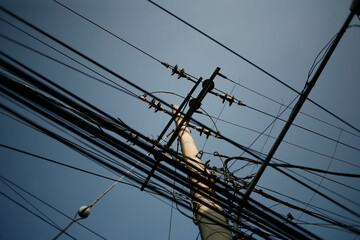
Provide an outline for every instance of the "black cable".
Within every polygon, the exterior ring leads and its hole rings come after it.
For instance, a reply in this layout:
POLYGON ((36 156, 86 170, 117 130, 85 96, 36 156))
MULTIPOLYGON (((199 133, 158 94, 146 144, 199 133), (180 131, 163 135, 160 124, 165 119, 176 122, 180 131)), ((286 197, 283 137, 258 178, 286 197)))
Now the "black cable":
MULTIPOLYGON (((89 67, 77 60, 73 58, 61 51, 54 47, 53 47, 40 39, 22 29, 13 24, 6 20, 0 17, 0 20, 6 23, 12 27, 20 31, 34 39, 38 41, 57 52, 69 59, 75 62, 89 70, 89 71, 93 72, 98 75, 114 84, 124 90, 120 90, 130 95, 137 96, 135 93, 124 87, 120 85, 114 81, 98 72, 89 67)), ((25 45, 21 44, 22 46, 27 48, 25 45)), ((7 37, 8 41, 10 38, 7 37)), ((43 54, 39 53, 40 54, 44 56, 43 54)), ((71 69, 75 70, 74 68, 71 69)), ((93 78, 94 80, 94 77, 90 77, 93 78)))
MULTIPOLYGON (((338 145, 339 144, 336 144, 333 152, 332 157, 327 167, 326 171, 328 171, 332 163, 333 159, 333 158, 335 155, 338 145)), ((326 174, 325 172, 324 174, 319 183, 318 182, 317 190, 318 190, 323 181, 326 174)), ((312 201, 316 194, 314 192, 308 203, 306 207, 304 208, 307 209, 308 205, 312 201)), ((339 141, 342 132, 340 132, 338 138, 339 141)), ((297 221, 301 218, 302 214, 297 218, 297 221)))
POLYGON ((154 60, 160 63, 162 63, 163 62, 148 53, 139 48, 122 38, 115 34, 103 27, 86 17, 75 11, 63 4, 55 0, 52 1, 54 2, 70 11, 80 17, 94 25, 111 35, 127 44, 137 50, 141 52, 154 60))
POLYGON ((1 176, 0 177, 0 181, 6 186, 10 189, 17 195, 21 198, 32 207, 37 211, 45 218, 54 225, 59 228, 61 227, 57 224, 51 219, 42 211, 33 204, 27 199, 18 192, 12 187, 4 180, 3 180, 1 176))
MULTIPOLYGON (((160 9, 177 19, 201 34, 214 42, 230 52, 240 58, 254 67, 267 75, 278 82, 290 89, 294 92, 300 95, 301 93, 292 87, 262 68, 258 66, 238 53, 221 43, 194 26, 182 19, 163 7, 156 3, 151 0, 146 0, 149 2, 160 9)), ((352 125, 346 121, 320 105, 311 99, 307 98, 308 100, 320 108, 339 120, 348 126, 360 133, 360 130, 352 125)))
MULTIPOLYGON (((53 160, 49 158, 43 157, 39 155, 35 154, 12 147, 0 143, 0 147, 1 147, 25 154, 33 157, 47 161, 55 164, 63 166, 69 168, 79 171, 89 174, 99 177, 109 180, 113 181, 117 181, 117 179, 109 177, 89 171, 76 167, 66 164, 53 160)), ((132 185, 128 183, 127 183, 123 183, 125 184, 132 185)))
MULTIPOLYGON (((45 205, 62 215, 70 220, 72 219, 71 217, 53 206, 36 196, 30 192, 21 187, 5 177, 0 175, 0 179, 1 178, 29 195, 45 205)), ((85 229, 89 231, 97 236, 102 239, 106 240, 106 238, 97 233, 79 222, 75 222, 79 225, 85 229)))
MULTIPOLYGON (((355 222, 359 223, 360 222, 355 220, 331 211, 329 209, 321 208, 321 207, 310 204, 309 203, 309 207, 317 211, 326 216, 323 212, 327 212, 328 213, 342 218, 345 219, 355 222)), ((264 189, 273 193, 277 194, 281 196, 289 199, 303 205, 304 206, 306 206, 307 203, 298 199, 299 198, 294 198, 286 195, 277 191, 270 189, 269 188, 258 185, 256 186, 262 189, 264 189)))
MULTIPOLYGON (((62 65, 75 71, 88 77, 106 85, 124 93, 129 95, 130 96, 134 97, 138 98, 136 97, 138 96, 133 93, 118 87, 110 84, 102 80, 84 72, 72 66, 54 58, 26 45, 15 40, 9 37, 2 34, 0 34, 0 37, 5 39, 13 43, 23 47, 42 56, 47 58, 62 65)), ((64 56, 69 57, 68 55, 64 55, 64 56)), ((97 73, 98 75, 101 73, 97 73)), ((71 59, 72 61, 72 58, 68 58, 71 59)), ((49 46, 51 45, 46 45, 49 46)), ((1 17, 0 19, 1 21, 1 17)))
MULTIPOLYGON (((29 209, 24 206, 12 198, 10 197, 6 194, 1 191, 0 192, 1 196, 2 195, 6 198, 19 206, 33 215, 37 217, 41 220, 48 224, 49 225, 57 229, 58 230, 62 230, 55 225, 42 217, 29 209)), ((75 240, 77 238, 75 238, 71 235, 65 232, 66 236, 67 235, 71 238, 75 240)))
MULTIPOLYGON (((338 143, 349 148, 356 150, 356 151, 360 151, 360 148, 353 146, 349 144, 345 143, 341 141, 337 141, 336 139, 329 137, 323 134, 317 132, 308 128, 302 126, 295 123, 294 123, 291 125, 301 129, 316 135, 329 140, 333 142, 338 143)), ((286 120, 279 117, 253 107, 246 105, 245 107, 263 114, 273 118, 278 119, 283 122, 286 122, 286 120)), ((289 106, 288 104, 288 108, 291 109, 289 106)))
MULTIPOLYGON (((254 143, 263 135, 268 128, 272 126, 275 122, 288 108, 298 97, 297 95, 287 106, 271 123, 257 136, 247 148, 248 151, 254 143)), ((235 162, 231 164, 229 168, 231 168, 235 162)), ((239 156, 242 156, 245 152, 244 150, 243 153, 239 156)))
MULTIPOLYGON (((151 96, 167 105, 168 107, 172 107, 170 105, 158 98, 150 94, 146 91, 145 90, 116 73, 107 68, 86 56, 78 51, 67 45, 43 31, 35 26, 12 13, 2 7, 0 7, 0 9, 18 20, 38 31, 56 42, 72 51, 91 62, 97 66, 101 68, 122 80, 132 86, 143 92, 144 92, 151 96)), ((253 154, 249 151, 247 151, 245 147, 226 137, 222 136, 224 139, 233 145, 238 147, 241 149, 246 151, 251 155, 261 160, 262 159, 253 154)), ((76 99, 80 99, 79 98, 70 93, 56 84, 51 82, 50 83, 63 91, 68 94, 72 96, 76 99)), ((303 185, 308 186, 295 178, 293 178, 294 180, 303 185)), ((343 207, 343 208, 352 213, 355 214, 354 212, 344 206, 343 207)), ((25 66, 16 61, 17 60, 11 59, 16 62, 23 67, 25 67, 25 66)), ((199 125, 204 126, 204 125, 197 121, 193 119, 193 121, 197 122, 199 125)), ((30 69, 26 68, 32 72, 37 75, 40 75, 30 69)), ((99 110, 95 108, 98 112, 103 112, 99 110)), ((282 171, 279 168, 278 171, 282 171)), ((336 204, 340 205, 342 204, 338 203, 336 204)), ((212 130, 207 127, 207 129, 212 130)), ((138 135, 142 135, 140 134, 138 133, 138 135)), ((88 103, 85 104, 89 105, 88 103)), ((326 198, 325 194, 324 197, 326 198)), ((110 119, 112 119, 111 116, 110 119)))
MULTIPOLYGON (((252 209, 255 211, 256 211, 256 209, 252 209)), ((26 102, 23 103, 28 104, 26 102)), ((84 124, 83 122, 82 125, 84 124)), ((52 107, 51 109, 53 109, 52 107)), ((167 184, 169 184, 168 182, 167 184)), ((274 212, 273 214, 275 214, 274 212)), ((61 123, 62 123, 62 122, 61 121, 61 123)), ((79 124, 80 124, 80 123, 79 122, 79 124)), ((150 147, 150 149, 151 149, 151 148, 150 147)), ((160 169, 159 168, 159 170, 160 170, 160 169)), ((181 189, 180 188, 180 190, 181 190, 181 189)))
MULTIPOLYGON (((75 14, 80 17, 87 21, 96 26, 115 37, 126 43, 132 47, 145 54, 146 55, 159 62, 162 63, 162 62, 148 53, 135 46, 117 35, 106 29, 93 21, 92 21, 84 16, 61 3, 55 0, 52 0, 56 3, 67 9, 75 14)), ((324 121, 316 118, 307 114, 305 114, 312 118, 328 124, 335 127, 337 127, 324 121)), ((232 82, 237 85, 244 87, 238 83, 226 77, 225 79, 226 79, 232 82)), ((258 94, 278 103, 278 102, 261 94, 256 92, 257 91, 250 90, 257 93, 258 94)), ((223 93, 226 93, 216 88, 215 89, 223 93)), ((349 131, 343 130, 347 132, 349 131)), ((348 132, 352 134, 354 133, 348 132)), ((360 152, 360 149, 356 149, 359 150, 360 152)), ((247 89, 251 90, 248 88, 247 88, 247 89)))
MULTIPOLYGON (((284 104, 274 99, 263 94, 245 86, 230 79, 231 78, 227 78, 225 79, 233 83, 234 83, 243 88, 258 95, 275 103, 281 106, 284 106, 284 104)), ((301 111, 299 113, 304 115, 308 117, 323 123, 335 128, 336 128, 357 137, 360 137, 360 135, 358 135, 354 133, 340 127, 330 123, 321 119, 301 111)), ((288 108, 291 110, 294 108, 290 107, 288 108)), ((296 124, 292 124, 295 126, 296 126, 296 124)))
MULTIPOLYGON (((299 148, 316 154, 329 158, 331 158, 331 156, 326 154, 321 153, 314 150, 309 149, 293 143, 285 140, 283 140, 283 142, 299 148)), ((222 119, 219 118, 218 120, 237 127, 242 128, 259 134, 262 132, 246 127, 242 126, 239 124, 234 123, 226 120, 222 119)), ((334 157, 334 159, 338 161, 343 162, 350 165, 354 167, 360 168, 360 165, 358 165, 351 163, 339 158, 334 157)), ((265 133, 262 135, 266 136, 270 136, 268 137, 275 139, 275 137, 265 133)), ((214 116, 210 116, 215 119, 217 118, 214 116)), ((265 153, 264 155, 266 155, 265 153)), ((276 159, 275 157, 274 159, 276 159)))

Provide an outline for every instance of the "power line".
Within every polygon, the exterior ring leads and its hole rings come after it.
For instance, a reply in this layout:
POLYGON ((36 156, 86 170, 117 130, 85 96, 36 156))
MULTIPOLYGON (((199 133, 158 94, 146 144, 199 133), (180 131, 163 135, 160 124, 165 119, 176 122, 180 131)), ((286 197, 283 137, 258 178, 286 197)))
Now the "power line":
MULTIPOLYGON (((60 214, 65 217, 69 219, 71 219, 71 217, 58 209, 51 205, 45 201, 36 196, 32 193, 26 190, 5 177, 0 175, 0 178, 6 181, 32 197, 42 203, 60 214)), ((78 222, 75 222, 79 225, 90 232, 103 239, 106 240, 106 238, 97 233, 84 225, 78 222)))
MULTIPOLYGON (((50 222, 34 212, 18 202, 1 191, 0 190, 0 194, 4 196, 6 198, 11 201, 25 210, 38 218, 49 225, 59 230, 60 230, 57 226, 50 222)), ((67 233, 65 234, 69 236, 69 237, 75 240, 77 238, 75 238, 71 235, 67 233)))
POLYGON ((164 63, 163 62, 146 52, 139 48, 122 38, 115 34, 103 27, 86 17, 75 11, 65 5, 55 0, 52 1, 54 2, 70 11, 80 17, 94 25, 111 35, 127 44, 128 45, 146 55, 156 61, 160 63, 164 63))
MULTIPOLYGON (((85 127, 86 124, 85 123, 78 120, 76 120, 76 123, 84 127, 85 127)), ((104 139, 105 140, 110 140, 111 138, 112 137, 108 136, 105 138, 99 135, 99 137, 104 139)), ((256 208, 252 208, 251 206, 252 211, 258 212, 256 214, 260 214, 262 215, 264 213, 261 213, 256 210, 256 208)), ((223 189, 217 188, 218 192, 222 192, 227 194, 223 189)), ((126 160, 125 159, 114 152, 112 153, 114 154, 124 160, 126 160)), ((48 106, 48 104, 43 106, 51 107, 48 109, 54 110, 54 106, 52 107, 48 106)), ((183 184, 187 185, 188 184, 186 178, 183 180, 185 180, 183 184)), ((181 169, 187 169, 183 167, 180 166, 182 165, 178 165, 178 168, 181 169)), ((177 187, 177 189, 186 194, 188 194, 185 192, 177 187)), ((57 123, 63 124, 62 120, 57 123)), ((134 153, 134 152, 133 148, 132 151, 127 153, 134 153)), ((167 181, 166 180, 166 184, 172 184, 167 181)), ((64 117, 67 115, 62 114, 62 117, 64 117)), ((153 151, 150 146, 149 150, 152 151, 153 151)), ((169 173, 169 169, 165 172, 168 173, 169 173)), ((172 164, 177 163, 172 161, 172 164)), ((158 170, 160 171, 162 167, 159 169, 158 170)), ((165 180, 163 179, 161 179, 161 181, 165 180)), ((93 140, 91 139, 87 138, 90 140, 93 140)), ((272 212, 272 214, 276 214, 274 213, 272 212)), ((26 102, 23 103, 27 104, 26 102)), ((83 153, 86 154, 86 152, 83 153)), ((160 181, 160 178, 158 178, 159 179, 160 181)), ((45 131, 44 129, 43 131, 45 131)), ((104 134, 103 132, 102 134, 104 134)), ((86 137, 85 135, 84 137, 86 137)), ((79 148, 78 150, 80 150, 79 148)), ((164 171, 163 173, 165 173, 164 171)), ((188 174, 190 174, 189 172, 188 174)), ((166 174, 168 175, 170 174, 166 174)), ((248 207, 250 207, 249 205, 248 207)), ((250 218, 249 220, 251 220, 250 218)), ((252 231, 254 231, 253 229, 252 231)))
MULTIPOLYGON (((162 63, 164 66, 164 63, 150 54, 139 48, 127 41, 110 31, 98 24, 81 14, 61 3, 55 0, 52 0, 56 3, 70 11, 85 20, 101 29, 115 37, 132 47, 146 55, 158 62, 162 63)), ((281 105, 283 105, 282 104, 275 100, 255 91, 240 84, 232 80, 225 76, 223 76, 224 78, 225 79, 230 81, 237 85, 238 85, 257 94, 266 98, 281 105)), ((340 127, 336 126, 325 121, 317 118, 305 113, 299 112, 309 117, 317 120, 331 126, 341 129, 340 127)), ((360 137, 360 136, 348 131, 344 129, 343 130, 353 135, 360 137)), ((224 93, 226 93, 216 88, 214 89, 220 92, 224 93)), ((250 108, 254 110, 258 110, 257 109, 249 107, 250 108)), ((263 113, 265 113, 262 111, 258 111, 263 113)), ((196 79, 198 78, 191 76, 196 79)))
MULTIPOLYGON (((332 157, 330 161, 326 170, 327 171, 328 171, 331 165, 337 149, 338 144, 336 144, 333 152, 332 157)), ((320 182, 318 184, 317 189, 319 188, 322 183, 324 178, 322 178, 321 178, 320 182)), ((316 194, 314 193, 310 199, 308 203, 309 205, 311 201, 312 201, 316 194)), ((340 132, 338 138, 339 141, 342 132, 340 132)), ((300 215, 297 220, 298 221, 299 221, 302 215, 300 215)), ((326 173, 324 173, 324 177, 325 177, 326 173)), ((308 204, 306 207, 307 209, 308 204)))
MULTIPOLYGON (((283 142, 294 146, 307 151, 323 156, 329 158, 331 158, 331 156, 326 154, 321 153, 317 151, 307 148, 304 147, 285 140, 283 140, 283 142)), ((242 125, 231 122, 227 120, 221 119, 219 118, 218 120, 225 123, 232 125, 236 127, 241 128, 257 133, 262 133, 262 132, 246 127, 242 126, 242 125)), ((342 159, 334 157, 335 160, 348 164, 355 167, 360 168, 360 165, 348 162, 342 159)), ((264 136, 268 136, 271 138, 275 139, 275 137, 268 134, 263 133, 264 136)), ((217 119, 215 116, 211 116, 212 118, 217 119)))
POLYGON ((1 176, 0 177, 0 181, 10 189, 17 195, 21 198, 31 206, 37 211, 44 217, 53 224, 59 228, 60 228, 58 224, 57 224, 38 208, 23 196, 19 193, 4 180, 3 180, 1 176))
MULTIPOLYGON (((7 36, 0 34, 0 37, 5 39, 15 44, 23 47, 29 50, 49 59, 66 67, 97 81, 115 89, 131 96, 137 98, 135 94, 128 90, 124 90, 124 87, 121 88, 115 85, 115 86, 108 83, 87 73, 76 68, 72 66, 54 58, 48 55, 28 46, 13 39, 7 36)), ((55 50, 59 52, 60 52, 65 56, 74 61, 75 60, 75 61, 88 69, 90 69, 89 68, 67 55, 61 52, 61 51, 57 49, 55 50)), ((106 77, 97 72, 95 73, 100 76, 104 77, 106 77)), ((54 49, 55 49, 55 48, 47 44, 46 46, 48 46, 54 49)), ((34 39, 38 40, 37 38, 32 35, 31 35, 34 39)), ((95 69, 90 71, 95 72, 95 69)), ((23 31, 25 34, 25 30, 20 30, 23 31)), ((30 34, 26 32, 29 36, 30 36, 30 34)), ((46 43, 41 42, 45 45, 46 43)), ((1 17, 0 20, 2 20, 1 17)))
MULTIPOLYGON (((137 96, 138 95, 107 77, 89 67, 77 60, 73 58, 61 51, 54 47, 50 45, 38 38, 24 30, 20 28, 6 20, 0 17, 0 20, 6 23, 16 29, 20 31, 34 39, 38 41, 57 52, 69 59, 75 62, 89 70, 94 73, 100 76, 105 79, 114 84, 122 89, 121 91, 133 96, 137 96)), ((20 44, 20 45, 29 49, 31 49, 22 44, 20 44)), ((11 41, 9 37, 5 37, 6 39, 11 41)), ((46 55, 39 53, 40 54, 44 56, 46 55)), ((74 70, 76 70, 74 68, 70 67, 71 68, 74 70)), ((59 62, 60 61, 54 60, 55 61, 59 62)), ((38 51, 34 50, 35 51, 38 53, 38 51)), ((94 77, 90 77, 93 78, 94 80, 94 77)), ((13 41, 14 43, 16 42, 14 41, 13 41)))
MULTIPOLYGON (((167 13, 180 21, 188 26, 201 34, 211 40, 225 49, 243 60, 262 72, 270 77, 299 95, 301 95, 301 93, 292 87, 262 68, 257 65, 233 50, 223 44, 210 36, 194 26, 177 16, 173 13, 156 3, 151 0, 146 0, 163 11, 167 13)), ((348 126, 360 133, 360 130, 352 125, 346 121, 320 105, 311 99, 307 98, 308 100, 320 108, 339 120, 348 126)))
MULTIPOLYGON (((300 183, 304 185, 305 184, 298 181, 300 183)), ((325 197, 327 196, 321 195, 325 197)), ((295 180, 297 179, 292 178, 295 180)), ((25 104, 27 103, 25 102, 24 102, 25 104)), ((58 122, 61 123, 63 122, 58 122)), ((281 171, 280 169, 279 171, 281 171)), ((256 155, 255 154, 255 156, 256 156, 256 155)), ((291 177, 291 176, 290 175, 290 177, 291 177)), ((309 186, 308 185, 308 187, 309 187, 309 186)), ((344 208, 344 207, 343 206, 343 208, 344 208)))

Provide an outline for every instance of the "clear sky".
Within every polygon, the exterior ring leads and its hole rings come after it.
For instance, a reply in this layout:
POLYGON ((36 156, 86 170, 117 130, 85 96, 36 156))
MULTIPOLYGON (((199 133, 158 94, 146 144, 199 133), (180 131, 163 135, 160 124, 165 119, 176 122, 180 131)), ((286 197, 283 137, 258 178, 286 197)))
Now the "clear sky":
MULTIPOLYGON (((251 108, 276 116, 284 107, 253 92, 257 92, 287 106, 295 97, 295 93, 233 54, 145 0, 100 1, 88 0, 71 1, 61 0, 62 3, 160 60, 178 66, 195 77, 209 78, 217 66, 221 68, 221 72, 240 86, 219 77, 215 78, 215 87, 234 96, 250 107, 224 105, 219 98, 208 94, 201 107, 212 116, 222 118, 215 124, 222 134, 242 145, 249 146, 259 134, 248 129, 262 132, 274 119, 251 108)), ((349 13, 350 0, 288 1, 283 0, 229 1, 171 1, 155 0, 159 4, 299 91, 303 89, 311 66, 319 52, 339 30, 349 13)), ((150 92, 167 91, 186 96, 193 86, 191 82, 170 75, 171 71, 154 60, 50 0, 4 0, 0 5, 16 14, 150 92)), ((0 50, 25 64, 114 117, 120 119, 148 137, 156 138, 169 120, 169 116, 147 108, 147 104, 141 101, 6 40, 4 35, 95 76, 95 74, 0 20, 0 50)), ((341 122, 307 101, 301 111, 312 117, 300 113, 294 123, 313 132, 292 126, 274 157, 290 163, 337 172, 360 173, 360 133, 341 122)), ((72 217, 80 206, 89 205, 114 182, 50 163, 0 147, 0 174, 60 210, 72 217)), ((120 183, 94 206, 89 217, 80 222, 107 239, 168 239, 172 203, 164 199, 160 200, 136 188, 120 183)), ((347 30, 310 95, 311 99, 360 129, 360 57, 360 27, 352 27, 347 30)), ((114 178, 119 177, 58 142, 0 113, 0 143, 114 178)), ((5 197, 0 195, 0 239, 51 239, 59 232, 5 197)), ((265 187, 303 201, 353 219, 350 223, 359 225, 360 219, 337 207, 276 171, 268 168, 259 182, 259 187, 265 187)), ((311 180, 295 176, 315 188, 320 184, 341 196, 337 196, 321 187, 319 190, 360 214, 360 179, 325 175, 345 186, 299 170, 292 171, 311 180)), ((283 215, 290 213, 306 228, 325 239, 355 239, 355 235, 348 232, 312 225, 318 221, 290 208, 278 205, 254 193, 253 198, 283 215)), ((12 23, 139 95, 143 93, 108 74, 0 11, 0 18, 12 23)), ((191 220, 175 208, 173 212, 170 239, 196 239, 198 230, 191 220)), ((193 135, 198 148, 208 153, 218 152, 230 156, 239 156, 243 152, 220 139, 206 138, 193 131, 193 135)), ((284 124, 279 120, 265 132, 273 137, 262 136, 252 145, 253 149, 267 153, 284 124)), ((62 228, 69 223, 68 219, 18 189, 18 192, 62 228)), ((1 92, 0 103, 17 110, 64 136, 76 140, 8 101, 1 92)), ((77 239, 99 239, 96 235, 74 224, 68 232, 77 239)), ((0 181, 0 191, 39 214, 36 210, 0 181)), ((156 93, 169 104, 180 104, 182 99, 172 94, 156 93)), ((243 177, 256 171, 258 167, 251 165, 236 172, 237 176, 243 177)), ((220 158, 205 153, 203 160, 211 160, 211 165, 221 166, 220 158)), ((212 128, 212 120, 195 113, 195 118, 212 128)), ((245 165, 239 161, 231 167, 233 172, 245 165)), ((285 197, 268 192, 290 203, 299 204, 285 197)), ((286 120, 290 112, 286 110, 281 117, 286 120)), ((355 16, 351 25, 360 23, 355 16)), ((60 239, 69 239, 64 234, 60 239)))

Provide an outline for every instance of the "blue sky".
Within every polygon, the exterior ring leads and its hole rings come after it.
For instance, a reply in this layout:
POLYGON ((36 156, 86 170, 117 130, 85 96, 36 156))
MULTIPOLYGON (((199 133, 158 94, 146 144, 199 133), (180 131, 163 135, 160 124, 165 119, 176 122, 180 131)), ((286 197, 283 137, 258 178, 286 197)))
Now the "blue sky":
MULTIPOLYGON (((155 1, 160 5, 182 18, 277 77, 298 91, 303 89, 310 68, 317 54, 338 31, 349 13, 350 1, 323 0, 319 1, 258 1, 155 1)), ((103 1, 62 1, 64 4, 157 58, 172 65, 177 65, 196 77, 208 78, 218 66, 222 73, 245 88, 218 77, 215 80, 215 87, 234 96, 250 106, 273 115, 278 115, 281 106, 248 90, 249 88, 287 105, 295 98, 296 94, 276 81, 145 0, 103 1)), ((1 5, 148 91, 167 91, 186 96, 193 84, 188 81, 171 76, 169 69, 93 25, 87 22, 50 0, 22 1, 3 1, 1 5)), ((156 138, 169 120, 169 116, 149 110, 145 103, 51 61, 0 37, 0 50, 29 66, 109 114, 122 120, 146 136, 156 138)), ((111 181, 81 173, 8 150, 0 149, 0 174, 72 217, 80 206, 90 204, 111 185, 111 181)), ((93 207, 90 217, 81 222, 108 239, 168 239, 171 202, 165 203, 138 189, 123 184, 119 184, 93 207)), ((359 128, 360 77, 360 44, 360 28, 352 27, 347 30, 310 95, 312 100, 359 128)), ((359 173, 359 151, 293 126, 289 131, 283 142, 274 156, 294 164, 325 169, 338 172, 359 173)), ((7 145, 114 178, 119 177, 56 141, 5 116, 0 114, 1 128, 0 143, 7 145)), ((57 234, 58 230, 48 225, 5 198, 0 196, 0 239, 49 239, 57 234)), ((295 123, 325 136, 355 147, 360 148, 360 134, 307 101, 301 111, 335 126, 334 127, 301 114, 296 118, 295 123)), ((225 109, 220 99, 210 95, 203 100, 202 108, 211 115, 236 124, 262 132, 274 119, 249 108, 226 104, 225 109)), ((269 188, 305 202, 312 198, 313 193, 279 173, 269 168, 259 182, 259 186, 269 188)), ((93 75, 91 72, 0 20, 0 33, 93 75)), ((172 218, 171 239, 196 239, 198 230, 191 220, 174 209, 172 218)), ((203 137, 193 130, 193 135, 198 148, 210 153, 217 151, 228 156, 238 156, 243 152, 221 140, 203 137)), ((218 120, 217 127, 223 135, 245 146, 249 146, 259 134, 218 120)), ((113 77, 1 12, 0 16, 117 82, 113 77)), ((325 239, 354 238, 354 234, 310 225, 302 225, 325 239)), ((360 196, 359 192, 324 179, 321 185, 357 202, 360 196)), ((68 224, 69 220, 24 194, 33 204, 44 212, 57 224, 62 227, 68 224)), ((310 203, 352 218, 357 219, 320 197, 316 195, 310 203)), ((95 235, 74 224, 68 232, 78 239, 98 239, 95 235)), ((275 140, 262 135, 251 148, 267 153, 275 140)), ((19 108, 0 95, 0 102, 21 112, 59 133, 69 136, 50 126, 35 116, 19 108)), ((359 190, 360 186, 358 179, 327 176, 359 190)), ((360 211, 359 207, 321 188, 319 190, 341 202, 356 212, 360 211)), ((0 190, 30 208, 26 202, 1 182, 0 190)), ((180 104, 182 99, 173 95, 160 93, 156 95, 171 104, 180 104)), ((273 210, 285 215, 290 212, 298 219, 300 213, 285 206, 274 206, 273 210)), ((308 183, 316 188, 321 178, 299 170, 295 172, 311 179, 316 184, 308 183)), ((269 135, 277 137, 284 123, 277 120, 269 135)), ((258 169, 251 166, 237 172, 237 176, 245 176, 258 169)), ((220 160, 211 155, 204 155, 204 160, 211 159, 211 165, 220 166, 220 160)), ((211 127, 212 123, 209 118, 195 114, 196 119, 211 127)), ((273 206, 272 202, 253 193, 254 198, 267 206, 273 206)), ((119 83, 139 95, 144 94, 120 81, 119 83)), ((316 221, 303 215, 300 219, 308 223, 316 221)), ((237 161, 232 170, 245 165, 237 161)), ((350 24, 360 24, 356 16, 350 24)), ((287 110, 282 116, 285 120, 291 111, 287 110)))

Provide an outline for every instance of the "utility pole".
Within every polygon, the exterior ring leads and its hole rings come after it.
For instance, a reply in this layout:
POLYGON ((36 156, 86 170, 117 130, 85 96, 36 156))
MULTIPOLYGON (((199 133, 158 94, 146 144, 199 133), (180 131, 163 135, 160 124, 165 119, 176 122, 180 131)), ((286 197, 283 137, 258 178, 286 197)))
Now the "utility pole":
MULTIPOLYGON (((198 225, 202 240, 229 240, 233 238, 230 230, 224 226, 228 225, 226 218, 221 214, 201 203, 195 200, 192 200, 193 212, 195 216, 195 220, 198 225)), ((182 152, 185 158, 191 159, 191 163, 195 166, 193 167, 189 166, 189 170, 197 173, 203 175, 205 171, 208 171, 202 163, 201 159, 197 158, 198 151, 188 128, 185 124, 181 125, 183 119, 179 113, 175 119, 176 126, 181 127, 178 134, 180 141, 182 152)), ((205 188, 212 192, 213 192, 210 187, 189 176, 189 179, 194 185, 200 188, 194 187, 191 191, 191 195, 194 196, 194 199, 198 199, 220 210, 221 210, 220 206, 214 201, 214 196, 210 196, 206 193, 200 191, 199 189, 205 188)), ((175 114, 178 106, 174 105, 173 108, 173 114, 175 114)))

